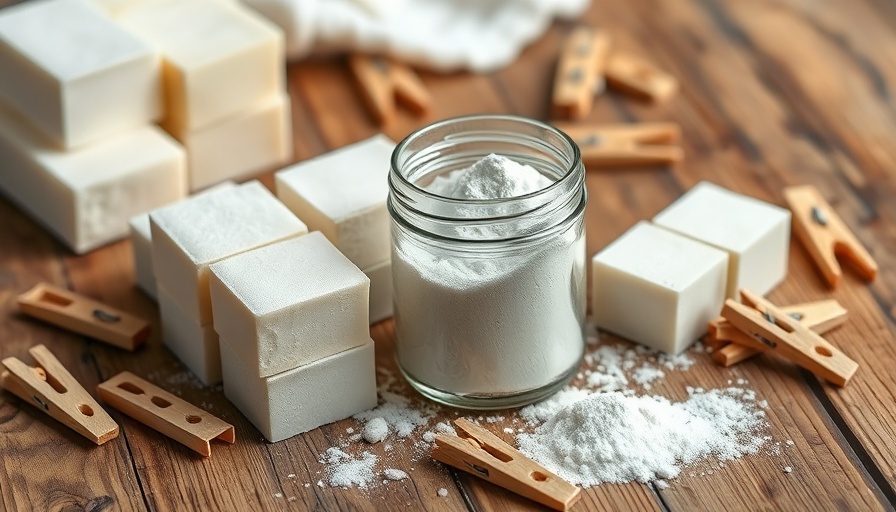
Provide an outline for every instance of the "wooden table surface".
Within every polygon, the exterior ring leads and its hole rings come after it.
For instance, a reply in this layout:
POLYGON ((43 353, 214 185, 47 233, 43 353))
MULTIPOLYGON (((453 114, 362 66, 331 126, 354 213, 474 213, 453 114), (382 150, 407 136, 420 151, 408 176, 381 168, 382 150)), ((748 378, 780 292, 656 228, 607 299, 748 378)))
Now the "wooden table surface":
MULTIPOLYGON (((648 219, 700 180, 708 179, 734 190, 781 205, 783 186, 814 183, 878 260, 882 272, 870 286, 848 271, 838 291, 828 291, 799 242, 792 243, 789 276, 769 297, 780 304, 836 297, 850 311, 849 323, 826 336, 861 365, 846 389, 833 388, 789 364, 763 356, 726 370, 714 365, 705 354, 691 354, 697 363, 688 371, 672 372, 649 392, 682 399, 685 386, 722 387, 731 379, 745 379, 768 404, 769 436, 795 443, 781 454, 748 456, 710 474, 685 471, 665 489, 638 483, 588 488, 575 510, 868 510, 893 509, 896 499, 896 198, 896 50, 896 3, 884 0, 596 1, 585 19, 612 32, 618 49, 646 56, 681 79, 682 93, 664 105, 652 106, 612 93, 599 97, 590 121, 676 121, 683 127, 686 162, 673 168, 588 172, 587 242, 589 257, 640 219, 648 219)), ((8 202, 0 199, 0 356, 26 357, 29 346, 45 343, 88 389, 125 369, 141 375, 236 424, 236 445, 215 444, 209 460, 114 411, 121 436, 99 448, 8 393, 0 393, 0 510, 270 510, 283 508, 325 510, 527 510, 534 505, 468 475, 444 469, 406 444, 396 443, 388 465, 408 471, 412 478, 362 490, 315 486, 324 477, 318 456, 359 424, 349 419, 276 444, 268 444, 218 389, 197 386, 155 335, 146 347, 132 354, 26 319, 15 312, 15 297, 40 281, 50 281, 153 319, 158 333, 157 306, 134 288, 130 242, 122 241, 84 256, 74 256, 8 202)), ((490 75, 422 75, 435 98, 435 110, 424 120, 405 114, 384 132, 397 141, 418 126, 447 116, 487 112, 513 113, 547 120, 552 71, 560 42, 573 25, 559 22, 507 69, 490 75)), ((293 103, 295 160, 303 160, 370 136, 379 130, 366 112, 342 60, 289 65, 288 84, 293 103)), ((394 371, 391 321, 372 327, 380 367, 394 371)), ((441 410, 440 416, 455 417, 456 411, 441 410)), ((382 444, 368 449, 384 456, 382 444)), ((271 187, 271 172, 260 176, 271 187)))

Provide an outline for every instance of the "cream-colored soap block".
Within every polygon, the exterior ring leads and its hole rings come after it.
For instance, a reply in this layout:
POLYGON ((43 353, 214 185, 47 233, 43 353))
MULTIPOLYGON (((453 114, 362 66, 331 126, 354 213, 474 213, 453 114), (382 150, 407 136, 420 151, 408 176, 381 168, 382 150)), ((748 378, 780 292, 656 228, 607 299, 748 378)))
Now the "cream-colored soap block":
POLYGON ((382 134, 316 158, 294 165, 275 174, 277 196, 313 230, 319 230, 344 254, 361 269, 368 268, 389 259, 391 250, 390 223, 386 206, 390 160, 395 144, 382 134))
POLYGON ((127 235, 130 217, 182 198, 186 195, 185 154, 179 144, 158 128, 145 126, 130 130, 102 142, 69 151, 61 151, 14 114, 0 107, 0 191, 49 230, 76 253, 86 252, 127 235))
POLYGON ((272 244, 228 258, 210 266, 210 288, 215 330, 231 341, 231 347, 256 377, 267 377, 328 356, 365 343, 369 338, 368 305, 369 279, 346 258, 318 231, 308 235, 272 244))
MULTIPOLYGON (((136 284, 147 294, 155 300, 157 296, 155 277, 152 266, 152 252, 151 231, 149 217, 149 211, 132 217, 129 221, 136 279, 136 284)), ((234 187, 237 184, 232 181, 225 181, 200 193, 203 194, 234 187)))
POLYGON ((203 326, 212 324, 212 312, 209 291, 209 265, 240 253, 307 233, 307 227, 281 203, 257 180, 242 185, 210 194, 196 196, 187 201, 165 207, 150 213, 153 269, 158 286, 166 288, 176 303, 193 319, 203 326))
POLYGON ((269 377, 258 378, 231 347, 236 341, 222 336, 220 342, 225 396, 248 418, 269 441, 277 442, 370 409, 377 405, 375 370, 374 343, 370 338, 362 345, 269 377))
POLYGON ((725 298, 728 255, 723 251, 642 221, 593 257, 592 264, 592 316, 597 326, 632 340, 669 353, 678 353, 689 346, 707 331, 707 323, 719 315, 725 298))
POLYGON ((114 23, 97 7, 87 2, 64 0, 38 0, 2 9, 0 16, 0 98, 53 140, 57 146, 69 149, 100 140, 157 119, 161 116, 160 61, 156 51, 149 45, 114 23))
POLYGON ((162 341, 176 356, 180 361, 206 385, 214 385, 222 381, 221 360, 218 335, 212 326, 201 326, 179 307, 168 292, 162 287, 158 287, 157 291, 160 314, 162 321, 162 341))
MULTIPOLYGON (((88 0, 100 8, 113 18, 117 18, 136 8, 145 4, 158 1, 159 0, 88 0)), ((238 2, 241 0, 218 0, 216 1, 229 2, 238 2)))
POLYGON ((166 101, 163 127, 180 139, 188 133, 211 125, 247 109, 264 99, 278 96, 284 88, 284 66, 283 37, 279 28, 238 3, 213 0, 158 0, 145 3, 126 12, 118 19, 121 23, 158 48, 162 54, 165 97, 166 101))
POLYGON ((655 224, 726 251, 729 255, 729 264, 727 292, 728 298, 738 298, 739 289, 746 288, 763 296, 785 278, 788 264, 791 216, 788 210, 733 192, 709 182, 701 182, 678 200, 658 214, 653 220, 655 224))
POLYGON ((392 272, 391 261, 387 260, 364 271, 370 280, 369 311, 370 323, 373 324, 393 316, 392 281, 392 272))
POLYGON ((268 99, 245 111, 210 126, 186 134, 180 139, 187 151, 190 188, 193 192, 226 179, 238 179, 265 169, 284 164, 292 155, 291 111, 289 97, 284 94, 268 99))

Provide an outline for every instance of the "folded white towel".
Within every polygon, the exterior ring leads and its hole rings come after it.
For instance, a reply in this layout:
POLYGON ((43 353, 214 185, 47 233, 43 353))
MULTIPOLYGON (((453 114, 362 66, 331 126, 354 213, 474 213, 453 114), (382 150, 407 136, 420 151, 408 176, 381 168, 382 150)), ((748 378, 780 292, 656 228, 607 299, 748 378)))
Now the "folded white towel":
POLYGON ((315 53, 338 51, 358 51, 389 54, 414 65, 445 72, 466 69, 477 72, 493 71, 512 62, 523 48, 544 32, 554 17, 569 18, 579 16, 591 0, 242 0, 285 29, 287 56, 294 60, 315 53))

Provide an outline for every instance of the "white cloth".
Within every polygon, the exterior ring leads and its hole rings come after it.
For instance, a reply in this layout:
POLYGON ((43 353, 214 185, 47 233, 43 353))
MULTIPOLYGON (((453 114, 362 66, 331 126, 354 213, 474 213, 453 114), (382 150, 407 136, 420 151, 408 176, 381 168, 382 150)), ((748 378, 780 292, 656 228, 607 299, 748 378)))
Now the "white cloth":
POLYGON ((554 17, 569 18, 580 16, 591 0, 242 0, 247 4, 283 28, 286 36, 287 58, 298 59, 310 54, 338 51, 359 51, 392 55, 407 63, 443 72, 465 69, 477 72, 494 71, 512 62, 523 48, 544 32, 554 17))

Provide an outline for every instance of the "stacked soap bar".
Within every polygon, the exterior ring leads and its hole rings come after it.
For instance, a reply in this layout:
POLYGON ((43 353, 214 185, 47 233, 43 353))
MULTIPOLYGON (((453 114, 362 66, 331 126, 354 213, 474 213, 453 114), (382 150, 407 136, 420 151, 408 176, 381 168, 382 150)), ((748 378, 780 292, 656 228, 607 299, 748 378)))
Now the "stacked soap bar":
POLYGON ((764 295, 782 281, 786 275, 788 262, 791 220, 791 211, 752 198, 735 193, 709 182, 701 182, 681 198, 654 217, 653 222, 657 225, 725 251, 729 254, 727 297, 738 299, 740 289, 746 288, 756 293, 764 295))
POLYGON ((0 10, 0 189, 75 251, 84 252, 126 235, 129 217, 183 197, 186 189, 185 156, 180 145, 150 124, 161 114, 160 63, 155 49, 114 23, 90 3, 65 0, 38 0, 0 10))
MULTIPOLYGON (((152 242, 149 212, 134 216, 129 220, 130 236, 132 244, 134 264, 137 286, 153 299, 157 300, 157 292, 155 276, 152 264, 152 242)), ((197 195, 209 193, 234 187, 236 184, 232 181, 226 181, 207 189, 197 195)))
POLYGON ((217 335, 214 330, 209 288, 209 265, 259 247, 306 234, 307 227, 269 192, 260 182, 253 181, 246 184, 196 196, 188 200, 150 212, 152 262, 163 325, 163 342, 205 383, 212 384, 221 381, 221 368, 217 335))
POLYGON ((706 332, 707 322, 719 314, 725 297, 728 256, 725 252, 641 221, 595 256, 592 263, 592 316, 597 326, 671 354, 680 352, 706 332))
POLYGON ((374 350, 368 327, 368 307, 369 279, 318 231, 309 235, 276 243, 231 257, 210 266, 210 289, 215 331, 219 332, 225 394, 256 426, 268 440, 275 442, 376 406, 374 350))
POLYGON ((370 279, 369 319, 373 323, 392 316, 391 242, 389 217, 386 205, 391 154, 396 144, 384 135, 378 135, 317 158, 300 163, 276 173, 276 193, 288 208, 305 221, 311 230, 318 230, 370 279))
POLYGON ((681 352, 705 333, 708 322, 718 316, 726 297, 736 297, 739 289, 747 288, 764 294, 784 278, 788 262, 790 214, 787 210, 735 193, 707 182, 702 182, 655 217, 652 224, 641 222, 596 255, 592 262, 592 315, 597 326, 660 350, 673 353, 681 352))
POLYGON ((164 114, 161 126, 182 143, 187 149, 190 190, 198 190, 226 179, 238 178, 284 162, 291 157, 291 111, 283 74, 283 36, 278 28, 238 3, 218 0, 157 0, 150 2, 137 2, 117 17, 121 24, 158 49, 163 60, 164 114))

